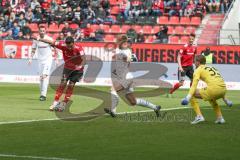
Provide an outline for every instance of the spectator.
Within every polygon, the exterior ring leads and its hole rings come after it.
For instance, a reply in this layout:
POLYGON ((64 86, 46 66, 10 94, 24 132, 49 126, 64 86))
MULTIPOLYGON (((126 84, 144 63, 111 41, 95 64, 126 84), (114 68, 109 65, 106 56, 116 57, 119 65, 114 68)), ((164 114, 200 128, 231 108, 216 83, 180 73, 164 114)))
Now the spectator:
POLYGON ((86 27, 85 29, 84 27, 83 34, 84 32, 84 37, 87 38, 88 38, 93 31, 91 28, 90 24, 88 23, 86 27))
POLYGON ((152 11, 154 16, 159 16, 163 15, 164 11, 164 1, 162 0, 154 0, 153 4, 152 5, 152 11))
POLYGON ((24 25, 25 27, 26 21, 24 18, 24 13, 22 13, 19 15, 18 24, 20 27, 21 29, 24 25))
POLYGON ((195 11, 195 16, 200 16, 202 19, 203 17, 204 16, 206 12, 206 8, 205 5, 204 5, 202 0, 199 0, 199 1, 196 6, 195 11))
POLYGON ((132 17, 137 17, 141 14, 142 8, 142 2, 139 0, 134 0, 132 1, 131 2, 131 7, 129 11, 129 16, 132 17))
POLYGON ((12 31, 10 28, 7 32, 7 36, 3 38, 6 40, 13 40, 12 31))
POLYGON ((18 39, 18 36, 20 29, 19 25, 18 27, 18 22, 16 21, 13 22, 12 35, 13 39, 18 39))
POLYGON ((97 40, 98 39, 100 40, 98 41, 103 41, 105 32, 103 26, 103 24, 100 24, 99 27, 99 29, 95 32, 97 40))
POLYGON ((43 16, 42 11, 40 6, 36 6, 33 17, 32 22, 42 23, 43 19, 43 16))
POLYGON ((93 42, 98 41, 100 40, 98 38, 97 40, 95 33, 93 32, 91 32, 89 36, 90 37, 85 38, 84 41, 95 41, 93 42))
POLYGON ((73 22, 79 24, 80 26, 80 22, 83 18, 82 19, 83 13, 81 10, 80 6, 79 5, 74 12, 73 18, 73 22))
POLYGON ((80 38, 79 36, 78 41, 85 41, 85 37, 83 32, 81 32, 80 34, 80 38))
POLYGON ((65 21, 64 26, 61 32, 63 33, 66 38, 68 32, 71 32, 72 34, 73 30, 69 27, 69 23, 67 21, 66 23, 65 21))
POLYGON ((63 33, 61 32, 60 32, 57 38, 55 39, 59 41, 61 40, 64 40, 64 36, 65 37, 63 33))
POLYGON ((53 11, 57 11, 58 7, 58 5, 56 1, 57 0, 52 0, 50 6, 50 10, 53 11))
POLYGON ((31 8, 28 8, 26 14, 25 12, 25 17, 26 21, 31 22, 32 22, 33 17, 33 13, 31 8))
POLYGON ((64 17, 65 11, 61 6, 59 6, 57 11, 54 12, 54 16, 55 14, 54 20, 59 22, 59 24, 60 24, 65 21, 65 15, 64 17))
POLYGON ((31 40, 31 34, 25 34, 27 35, 23 35, 23 40, 31 40))
POLYGON ((168 42, 168 33, 167 35, 168 31, 168 27, 165 25, 161 27, 159 32, 155 34, 156 38, 157 39, 153 42, 156 43, 162 43, 167 44, 168 42))
POLYGON ((219 12, 220 4, 220 0, 208 0, 208 4, 209 12, 213 12, 213 8, 215 8, 215 11, 218 12, 219 12))
POLYGON ((129 15, 129 12, 131 5, 129 1, 130 0, 124 0, 122 1, 121 1, 119 5, 120 5, 120 11, 124 18, 124 20, 127 20, 129 15))
POLYGON ((195 5, 193 0, 190 0, 187 6, 185 11, 184 16, 191 16, 195 14, 194 12, 195 10, 195 5))
POLYGON ((103 8, 103 7, 100 6, 98 10, 97 11, 96 15, 96 19, 94 23, 99 23, 97 24, 102 23, 105 21, 107 13, 106 12, 103 8))
POLYGON ((145 41, 145 39, 142 29, 139 33, 138 35, 137 33, 137 37, 135 41, 137 43, 144 43, 145 41))
POLYGON ((29 34, 30 34, 31 36, 32 32, 28 25, 29 25, 29 22, 26 22, 25 26, 23 26, 21 30, 22 30, 23 34, 23 36, 29 34))
POLYGON ((104 10, 106 11, 108 17, 109 14, 110 16, 110 4, 109 0, 102 0, 100 3, 104 10))
POLYGON ((223 2, 221 4, 221 13, 223 13, 223 14, 227 12, 231 4, 232 0, 223 0, 223 2))
POLYGON ((67 7, 66 9, 65 18, 66 21, 72 21, 73 19, 74 14, 71 7, 67 7))
POLYGON ((168 4, 167 7, 164 7, 170 11, 168 11, 169 15, 170 16, 182 16, 183 14, 182 7, 180 3, 178 2, 180 1, 176 1, 172 0, 167 3, 165 4, 168 4))
POLYGON ((32 0, 31 5, 30 6, 33 11, 36 7, 36 6, 40 6, 40 2, 39 4, 38 0, 32 0))
POLYGON ((23 36, 23 32, 20 30, 18 34, 18 40, 23 40, 24 39, 23 36))
POLYGON ((85 13, 86 21, 89 23, 93 23, 95 20, 95 16, 96 16, 94 11, 93 11, 91 7, 89 7, 88 10, 87 9, 85 13))

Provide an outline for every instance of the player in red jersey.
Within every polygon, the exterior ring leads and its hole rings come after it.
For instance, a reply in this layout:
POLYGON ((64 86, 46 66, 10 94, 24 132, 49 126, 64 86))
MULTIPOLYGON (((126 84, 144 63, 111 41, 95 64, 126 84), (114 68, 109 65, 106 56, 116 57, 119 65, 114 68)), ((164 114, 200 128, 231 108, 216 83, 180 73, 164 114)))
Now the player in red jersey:
POLYGON ((60 43, 52 42, 48 40, 39 38, 38 40, 49 44, 54 47, 61 50, 63 55, 64 62, 65 62, 63 71, 60 85, 57 88, 53 104, 49 107, 52 112, 53 110, 62 111, 64 110, 66 105, 70 99, 71 95, 72 95, 75 84, 82 78, 83 74, 84 66, 86 62, 86 60, 84 52, 82 47, 80 46, 76 46, 74 43, 74 39, 71 37, 67 37, 65 41, 65 43, 60 43), (65 89, 66 88, 64 100, 61 102, 59 101, 65 89))
POLYGON ((184 84, 185 77, 187 76, 191 81, 192 84, 193 75, 194 71, 193 66, 194 58, 197 53, 197 49, 193 44, 195 38, 195 34, 190 34, 189 43, 185 44, 183 48, 181 48, 179 54, 177 58, 178 64, 178 78, 179 82, 175 84, 173 88, 169 91, 170 95, 176 90, 184 84))

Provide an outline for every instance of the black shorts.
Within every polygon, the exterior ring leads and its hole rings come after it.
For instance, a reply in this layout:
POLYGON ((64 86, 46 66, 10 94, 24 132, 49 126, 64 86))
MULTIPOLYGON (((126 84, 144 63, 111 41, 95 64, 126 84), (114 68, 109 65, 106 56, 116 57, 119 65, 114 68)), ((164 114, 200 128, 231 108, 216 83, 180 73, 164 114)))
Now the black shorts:
POLYGON ((185 80, 186 75, 192 82, 193 78, 193 75, 194 71, 193 66, 185 66, 187 67, 182 67, 184 71, 182 72, 181 73, 178 69, 178 80, 181 81, 185 80))
POLYGON ((72 70, 65 68, 64 67, 62 77, 62 81, 68 81, 68 80, 73 82, 75 83, 80 81, 83 75, 83 71, 76 70, 72 70))

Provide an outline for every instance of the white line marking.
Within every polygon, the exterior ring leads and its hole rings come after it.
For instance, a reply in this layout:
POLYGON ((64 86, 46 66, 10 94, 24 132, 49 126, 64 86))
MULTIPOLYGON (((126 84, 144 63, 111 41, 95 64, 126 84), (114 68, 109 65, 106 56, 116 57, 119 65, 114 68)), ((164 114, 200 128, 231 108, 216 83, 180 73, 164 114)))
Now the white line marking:
POLYGON ((0 154, 0 157, 4 157, 15 158, 30 159, 34 159, 49 160, 75 160, 77 159, 72 159, 62 158, 52 157, 48 157, 34 156, 23 156, 11 154, 0 154))
MULTIPOLYGON (((95 115, 86 115, 88 116, 83 116, 71 117, 61 118, 63 119, 57 118, 41 119, 26 120, 16 121, 0 122, 0 125, 9 124, 13 124, 28 123, 34 122, 49 121, 64 120, 73 119, 86 117, 97 116, 95 115)), ((118 113, 119 115, 124 114, 138 113, 151 112, 154 110, 145 110, 143 111, 138 111, 124 112, 120 112, 118 113)), ((173 108, 161 109, 161 111, 177 110, 191 108, 189 107, 175 107, 177 108, 173 108)), ((108 115, 107 113, 106 115, 108 115)))

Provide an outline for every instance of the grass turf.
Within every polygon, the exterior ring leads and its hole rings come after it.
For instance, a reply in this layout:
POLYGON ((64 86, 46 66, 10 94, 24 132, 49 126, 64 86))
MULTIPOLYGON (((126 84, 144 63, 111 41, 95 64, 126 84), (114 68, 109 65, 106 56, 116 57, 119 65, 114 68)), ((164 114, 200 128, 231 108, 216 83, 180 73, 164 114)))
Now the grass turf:
MULTIPOLYGON (((222 106, 224 116, 227 122, 225 125, 218 125, 214 124, 215 116, 213 111, 206 102, 200 102, 202 110, 207 121, 198 125, 190 125, 189 121, 194 117, 192 109, 186 109, 162 111, 162 119, 158 120, 154 119, 151 112, 130 114, 124 114, 115 119, 113 119, 108 116, 101 116, 90 121, 65 121, 61 120, 30 122, 26 123, 3 124, 6 122, 13 122, 27 120, 33 120, 52 119, 56 118, 56 114, 47 110, 52 102, 54 94, 52 89, 49 90, 47 102, 38 102, 39 92, 37 85, 7 84, 0 84, 0 124, 0 155, 0 159, 28 159, 25 158, 1 157, 1 154, 52 157, 62 157, 66 158, 90 160, 97 159, 160 159, 225 159, 237 159, 240 155, 239 151, 240 137, 238 136, 240 129, 240 124, 239 91, 229 91, 227 95, 235 104, 232 108, 225 107, 221 101, 219 101, 222 106)), ((74 113, 80 113, 88 111, 97 106, 103 101, 98 99, 75 95, 73 98, 73 104, 70 110, 74 113)), ((144 98, 157 104, 161 104, 164 109, 175 108, 181 108, 180 101, 186 94, 187 90, 180 90, 175 93, 174 98, 168 98, 164 95, 153 97, 144 98)), ((118 112, 144 110, 144 108, 138 107, 130 107, 121 100, 118 112)), ((89 87, 92 89, 108 92, 109 88, 105 87, 89 87)), ((139 92, 147 89, 138 89, 139 92)))

